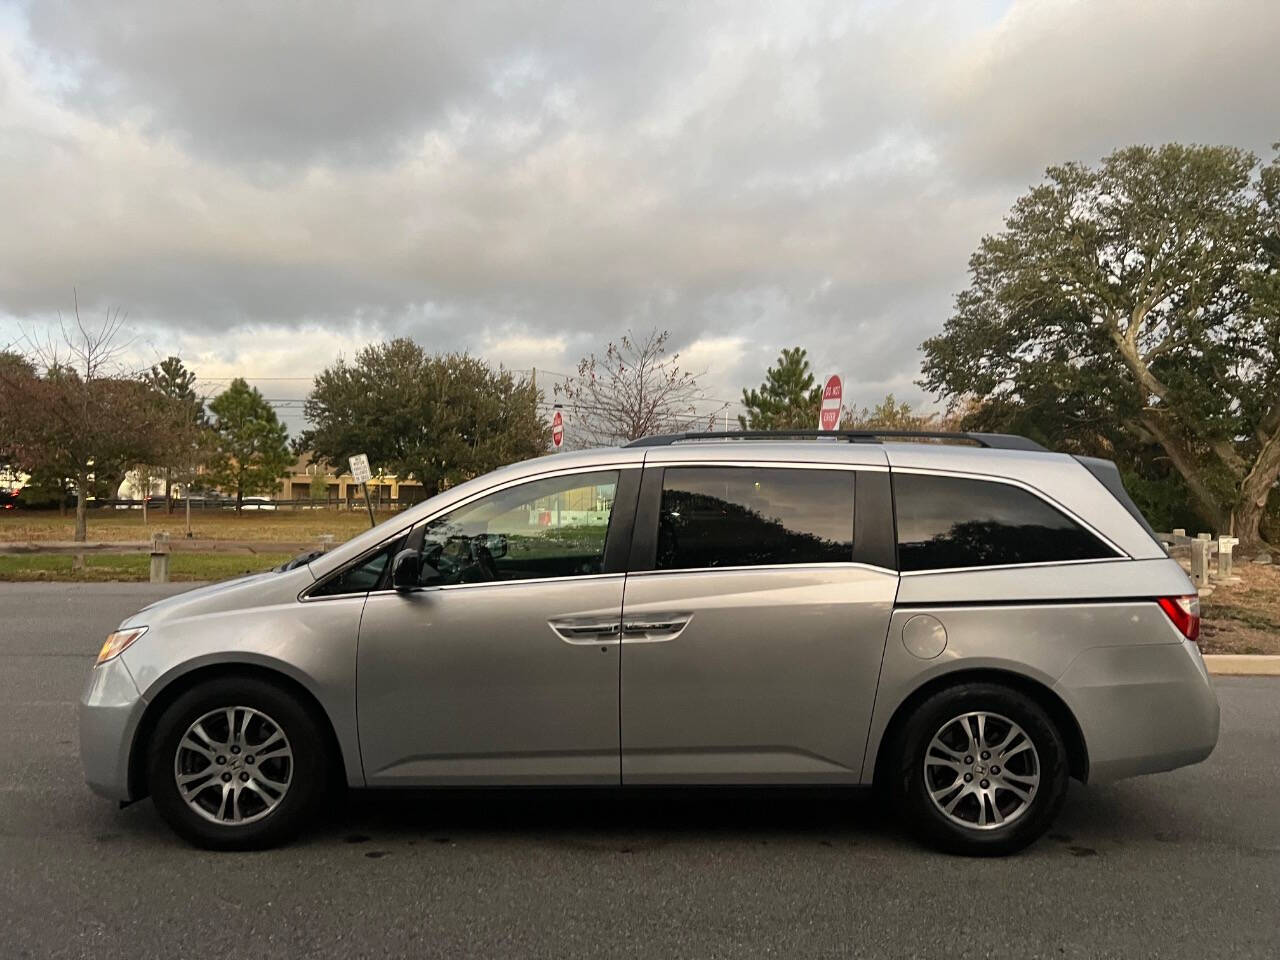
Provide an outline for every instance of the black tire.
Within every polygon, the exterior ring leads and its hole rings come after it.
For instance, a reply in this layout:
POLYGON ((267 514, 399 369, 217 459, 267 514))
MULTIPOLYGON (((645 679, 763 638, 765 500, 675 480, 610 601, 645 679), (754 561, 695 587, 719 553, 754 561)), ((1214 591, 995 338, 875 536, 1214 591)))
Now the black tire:
MULTIPOLYGON (((327 741, 320 723, 296 697, 263 679, 223 677, 200 684, 180 695, 160 716, 148 747, 147 774, 150 793, 158 811, 180 837, 201 848, 226 850, 263 849, 293 838, 308 823, 332 777, 327 741), (271 810, 249 809, 260 818, 244 823, 213 822, 191 808, 180 792, 175 774, 179 745, 193 723, 214 711, 244 707, 257 711, 282 731, 292 754, 287 767, 272 767, 270 775, 284 778, 286 770, 288 787, 271 810)), ((221 790, 215 785, 206 792, 203 803, 215 802, 221 790)), ((245 794, 245 805, 267 803, 245 794)), ((245 766, 239 771, 247 775, 253 768, 245 766)), ((214 772, 218 779, 231 774, 214 772)), ((244 718, 244 710, 235 716, 244 718)))
MULTIPOLYGON (((1049 714, 1030 696, 996 683, 967 683, 941 690, 920 705, 908 720, 897 740, 890 791, 909 828, 927 843, 947 852, 976 856, 1002 856, 1021 850, 1043 835, 1056 819, 1065 800, 1069 775, 1067 755, 1063 738, 1049 714), (979 712, 995 715, 997 737, 1002 731, 997 718, 1005 718, 1020 727, 1037 754, 1039 781, 1022 810, 1003 824, 985 829, 961 824, 941 810, 938 803, 948 802, 966 787, 960 786, 934 803, 925 771, 926 752, 936 735, 959 717, 979 712)), ((953 812, 956 817, 995 819, 991 799, 979 814, 983 799, 973 793, 953 812)), ((934 766, 929 776, 942 778, 931 785, 935 793, 947 788, 948 770, 934 766)), ((1001 791, 999 802, 1007 809, 1022 801, 1011 793, 1001 791)), ((1033 762, 1024 752, 1013 762, 1025 765, 1033 762)), ((979 755, 971 755, 978 764, 984 762, 979 755)))

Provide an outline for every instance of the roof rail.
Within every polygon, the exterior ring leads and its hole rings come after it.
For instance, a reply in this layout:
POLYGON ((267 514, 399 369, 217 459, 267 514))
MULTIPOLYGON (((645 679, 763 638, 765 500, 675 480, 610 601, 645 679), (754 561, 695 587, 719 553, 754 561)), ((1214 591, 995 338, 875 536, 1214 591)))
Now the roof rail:
POLYGON ((1028 438, 1013 434, 970 432, 891 430, 788 430, 768 431, 741 430, 737 431, 699 431, 641 437, 628 443, 628 447, 668 446, 683 441, 715 439, 730 440, 834 439, 850 442, 875 442, 885 439, 935 439, 968 442, 984 448, 995 449, 1033 451, 1047 451, 1043 446, 1028 438))

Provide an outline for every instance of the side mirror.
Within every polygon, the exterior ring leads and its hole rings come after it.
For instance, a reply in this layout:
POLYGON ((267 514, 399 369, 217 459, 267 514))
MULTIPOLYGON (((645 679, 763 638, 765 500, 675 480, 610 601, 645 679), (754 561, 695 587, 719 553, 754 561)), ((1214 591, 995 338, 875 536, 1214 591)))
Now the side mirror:
POLYGON ((423 565, 420 551, 412 549, 405 549, 398 552, 393 559, 392 574, 392 585, 397 590, 408 590, 416 588, 420 585, 423 565))

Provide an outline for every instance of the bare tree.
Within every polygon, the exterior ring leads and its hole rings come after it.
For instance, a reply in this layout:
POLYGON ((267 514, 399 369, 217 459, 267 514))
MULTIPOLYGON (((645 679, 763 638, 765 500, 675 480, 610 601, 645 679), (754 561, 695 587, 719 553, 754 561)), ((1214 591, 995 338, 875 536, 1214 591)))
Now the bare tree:
POLYGON ((615 343, 610 341, 602 358, 593 353, 580 361, 576 374, 554 388, 555 395, 563 400, 570 429, 566 436, 573 446, 610 446, 650 435, 702 427, 711 430, 718 414, 728 407, 726 403, 707 411, 708 398, 696 382, 702 373, 694 374, 679 367, 679 353, 666 355, 669 332, 653 330, 639 338, 630 330, 615 343))
POLYGON ((77 498, 74 540, 86 540, 86 510, 89 491, 107 477, 117 477, 134 464, 152 461, 162 436, 163 411, 144 382, 123 370, 118 358, 127 344, 120 342, 125 316, 120 309, 109 309, 98 326, 81 319, 77 297, 72 322, 59 315, 59 332, 42 338, 26 337, 34 365, 7 364, 0 368, 0 410, 4 411, 2 425, 15 461, 27 470, 65 477, 73 482, 77 498))

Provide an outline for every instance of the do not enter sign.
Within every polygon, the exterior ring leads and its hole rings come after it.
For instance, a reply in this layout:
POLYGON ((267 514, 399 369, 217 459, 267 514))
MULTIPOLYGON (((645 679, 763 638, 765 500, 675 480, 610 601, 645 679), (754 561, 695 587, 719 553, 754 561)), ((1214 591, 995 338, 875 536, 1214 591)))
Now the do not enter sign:
POLYGON ((843 404, 842 402, 843 392, 842 378, 837 374, 832 374, 824 381, 820 410, 819 429, 825 431, 833 431, 839 428, 843 404))
POLYGON ((561 410, 555 410, 551 419, 551 434, 553 447, 558 450, 562 447, 564 438, 564 422, 561 410))

